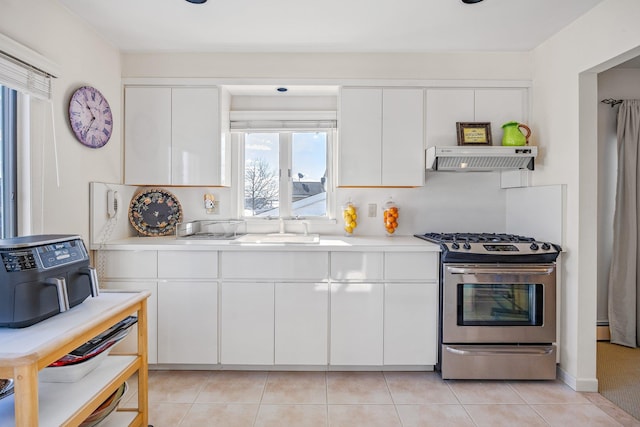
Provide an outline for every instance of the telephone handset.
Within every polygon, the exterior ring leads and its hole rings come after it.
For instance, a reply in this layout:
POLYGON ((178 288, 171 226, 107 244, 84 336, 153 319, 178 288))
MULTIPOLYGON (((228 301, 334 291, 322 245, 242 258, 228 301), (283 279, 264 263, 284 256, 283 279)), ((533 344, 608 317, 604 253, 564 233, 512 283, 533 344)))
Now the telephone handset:
POLYGON ((118 215, 119 207, 121 203, 120 198, 118 191, 112 190, 108 190, 107 195, 107 214, 109 218, 114 218, 118 215))

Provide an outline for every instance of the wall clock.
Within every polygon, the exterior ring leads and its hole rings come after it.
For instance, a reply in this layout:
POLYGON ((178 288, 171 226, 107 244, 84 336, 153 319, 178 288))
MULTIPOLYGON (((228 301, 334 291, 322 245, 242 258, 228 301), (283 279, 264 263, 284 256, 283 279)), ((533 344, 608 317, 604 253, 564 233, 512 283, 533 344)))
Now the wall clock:
POLYGON ((77 139, 83 144, 91 148, 99 148, 105 145, 109 140, 111 136, 113 127, 113 121, 112 112, 108 102, 104 96, 96 88, 89 86, 84 86, 77 89, 72 96, 69 105, 69 118, 72 129, 77 139))

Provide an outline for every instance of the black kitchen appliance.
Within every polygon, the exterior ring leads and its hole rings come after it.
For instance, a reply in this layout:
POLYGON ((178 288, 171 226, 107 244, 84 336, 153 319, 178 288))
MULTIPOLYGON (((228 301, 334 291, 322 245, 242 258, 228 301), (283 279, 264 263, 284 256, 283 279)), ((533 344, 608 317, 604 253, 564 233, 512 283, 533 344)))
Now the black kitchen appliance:
POLYGON ((441 245, 440 294, 439 369, 444 379, 553 379, 556 375, 556 261, 561 249, 558 245, 518 235, 486 233, 427 233, 416 237, 441 245))
POLYGON ((89 295, 98 296, 98 283, 96 271, 90 266, 88 253, 81 238, 75 235, 31 235, 0 240, 0 256, 2 263, 0 270, 0 326, 18 328, 29 326, 65 311, 83 302, 89 295))

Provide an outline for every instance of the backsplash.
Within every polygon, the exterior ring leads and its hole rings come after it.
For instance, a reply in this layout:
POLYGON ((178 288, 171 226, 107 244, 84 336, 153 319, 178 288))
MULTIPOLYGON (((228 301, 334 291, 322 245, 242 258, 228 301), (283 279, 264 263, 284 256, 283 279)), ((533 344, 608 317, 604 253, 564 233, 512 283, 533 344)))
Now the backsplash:
MULTIPOLYGON (((391 197, 399 209, 397 235, 410 235, 429 231, 484 232, 504 232, 506 225, 505 207, 506 191, 500 188, 500 174, 496 172, 467 173, 427 173, 425 186, 415 188, 339 188, 335 190, 333 213, 334 217, 330 220, 314 220, 306 217, 310 232, 325 234, 344 234, 341 206, 349 200, 357 206, 357 226, 352 236, 384 236, 383 205, 391 197), (375 217, 368 216, 370 204, 375 204, 375 217)), ((118 239, 136 236, 136 230, 130 225, 128 217, 130 200, 138 192, 148 187, 140 187, 118 184, 92 183, 91 212, 92 221, 91 234, 93 244, 118 239), (117 220, 109 220, 106 210, 106 192, 110 189, 118 190, 121 205, 117 220)), ((238 218, 235 196, 230 188, 218 187, 184 187, 156 186, 172 192, 181 204, 183 212, 183 221, 238 218), (218 204, 215 214, 207 213, 204 202, 204 194, 212 194, 218 204)), ((257 220, 247 220, 247 232, 278 232, 279 221, 257 220)), ((286 220, 287 231, 302 232, 304 228, 300 220, 286 220)))

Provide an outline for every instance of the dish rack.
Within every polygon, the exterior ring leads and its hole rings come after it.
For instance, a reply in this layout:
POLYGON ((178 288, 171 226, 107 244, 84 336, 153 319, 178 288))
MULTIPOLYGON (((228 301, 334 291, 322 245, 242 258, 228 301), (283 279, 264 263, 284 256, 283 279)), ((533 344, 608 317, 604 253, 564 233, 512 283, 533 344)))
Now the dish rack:
POLYGON ((246 221, 230 219, 228 220, 198 220, 178 223, 176 230, 176 239, 200 239, 223 240, 232 240, 246 234, 246 221))

